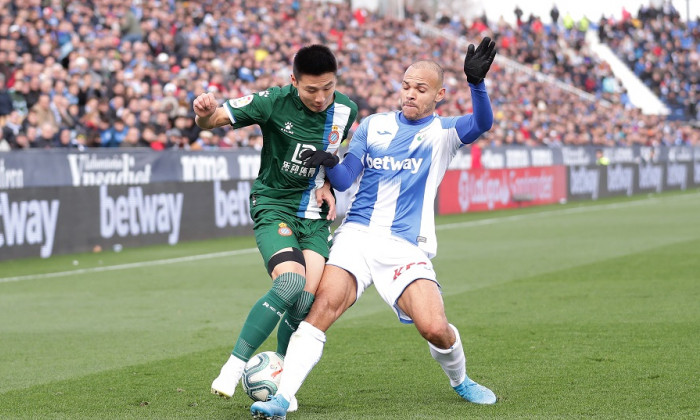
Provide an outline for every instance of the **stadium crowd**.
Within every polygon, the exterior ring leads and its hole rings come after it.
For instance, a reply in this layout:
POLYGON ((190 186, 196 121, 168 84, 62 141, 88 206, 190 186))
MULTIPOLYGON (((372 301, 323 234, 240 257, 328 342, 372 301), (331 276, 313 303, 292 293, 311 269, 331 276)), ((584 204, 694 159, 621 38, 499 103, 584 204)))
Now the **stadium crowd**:
MULTIPOLYGON (((350 9, 348 5, 291 0, 213 0, 206 2, 139 0, 127 3, 116 0, 0 0, 0 6, 7 11, 0 19, 0 149, 79 147, 135 147, 197 149, 261 147, 259 129, 202 131, 193 123, 192 100, 202 92, 212 91, 222 101, 290 82, 292 53, 304 44, 321 43, 331 46, 337 53, 340 67, 338 89, 359 103, 360 116, 396 108, 400 78, 408 64, 420 58, 432 58, 445 67, 447 98, 437 109, 441 115, 457 115, 471 110, 471 102, 462 71, 463 52, 451 37, 427 35, 420 30, 426 24, 474 42, 486 35, 498 40, 499 53, 544 74, 548 74, 596 96, 595 102, 540 80, 536 75, 494 65, 487 80, 495 114, 494 128, 481 139, 482 145, 563 145, 700 144, 700 133, 685 121, 643 114, 631 105, 607 65, 594 57, 586 47, 583 36, 588 24, 574 24, 567 18, 546 23, 532 16, 513 25, 484 18, 469 21, 440 17, 434 19, 408 9, 408 18, 401 21, 350 9)), ((697 25, 692 29, 671 18, 661 20, 669 40, 661 46, 672 61, 687 60, 695 65, 663 74, 663 83, 654 84, 661 70, 651 72, 652 84, 661 97, 680 88, 690 111, 697 110, 697 25), (667 50, 672 45, 686 45, 690 36, 689 53, 667 50)), ((621 39, 613 48, 629 52, 632 38, 614 35, 617 26, 610 26, 609 39, 621 39)), ((658 27, 652 24, 634 26, 639 39, 649 39, 658 27)), ((654 64, 673 67, 663 59, 654 64)))
POLYGON ((678 12, 669 1, 659 8, 641 7, 635 19, 627 12, 617 21, 602 19, 597 32, 601 41, 607 43, 647 86, 671 108, 673 118, 700 120, 700 56, 700 16, 694 21, 684 22, 678 12))

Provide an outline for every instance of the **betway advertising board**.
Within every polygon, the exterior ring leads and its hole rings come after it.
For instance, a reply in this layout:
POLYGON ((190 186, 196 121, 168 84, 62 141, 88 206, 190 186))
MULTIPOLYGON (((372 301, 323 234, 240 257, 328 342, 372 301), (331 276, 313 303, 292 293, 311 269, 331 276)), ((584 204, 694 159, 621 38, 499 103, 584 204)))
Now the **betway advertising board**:
POLYGON ((572 166, 567 168, 568 176, 568 200, 596 200, 600 198, 619 196, 629 196, 646 193, 656 193, 674 190, 683 190, 700 186, 700 162, 687 161, 683 162, 678 161, 670 162, 627 164, 615 164, 603 166, 594 165, 582 166, 572 166))
POLYGON ((0 260, 36 256, 46 258, 52 255, 91 251, 96 245, 106 249, 118 244, 124 247, 158 244, 176 244, 183 240, 195 240, 227 236, 252 234, 252 221, 249 214, 250 181, 218 181, 199 183, 161 183, 149 185, 132 185, 77 187, 49 187, 0 191, 0 260))
POLYGON ((564 166, 551 166, 512 169, 478 170, 455 170, 447 171, 440 186, 438 198, 438 214, 444 214, 463 213, 473 211, 484 211, 556 203, 566 199, 566 171, 564 166))

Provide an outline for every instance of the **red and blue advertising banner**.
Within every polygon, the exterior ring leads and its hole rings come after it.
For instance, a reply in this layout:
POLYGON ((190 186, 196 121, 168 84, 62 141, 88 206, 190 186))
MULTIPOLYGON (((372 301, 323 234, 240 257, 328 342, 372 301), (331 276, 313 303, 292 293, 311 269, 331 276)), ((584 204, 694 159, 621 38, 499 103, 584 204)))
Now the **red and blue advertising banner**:
POLYGON ((494 210, 519 207, 558 203, 567 199, 566 167, 561 165, 554 166, 507 169, 475 170, 455 170, 447 171, 439 189, 438 200, 438 214, 447 214, 494 210))

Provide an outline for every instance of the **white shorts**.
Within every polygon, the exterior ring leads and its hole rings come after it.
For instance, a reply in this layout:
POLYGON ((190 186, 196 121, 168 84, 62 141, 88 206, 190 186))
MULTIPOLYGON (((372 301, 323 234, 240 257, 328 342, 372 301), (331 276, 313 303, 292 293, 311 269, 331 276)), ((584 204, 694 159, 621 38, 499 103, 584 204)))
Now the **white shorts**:
POLYGON ((413 322, 409 316, 399 309, 397 302, 403 292, 409 284, 418 279, 426 279, 434 281, 439 286, 431 261, 419 247, 399 238, 369 233, 369 228, 358 224, 350 223, 340 227, 335 233, 327 264, 337 266, 344 269, 355 276, 357 284, 357 300, 370 285, 374 284, 378 292, 384 301, 392 307, 401 322, 408 323, 413 322))

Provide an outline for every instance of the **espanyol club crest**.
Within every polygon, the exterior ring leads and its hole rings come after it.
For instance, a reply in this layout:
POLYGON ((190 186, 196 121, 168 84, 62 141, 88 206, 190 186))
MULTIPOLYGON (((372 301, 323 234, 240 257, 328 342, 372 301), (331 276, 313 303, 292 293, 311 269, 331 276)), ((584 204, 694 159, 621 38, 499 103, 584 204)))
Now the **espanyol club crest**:
POLYGON ((278 234, 282 236, 289 236, 292 234, 292 230, 290 229, 286 223, 280 223, 279 225, 278 234))
POLYGON ((340 135, 337 126, 333 126, 331 131, 328 137, 328 140, 330 144, 337 144, 340 139, 340 135))

